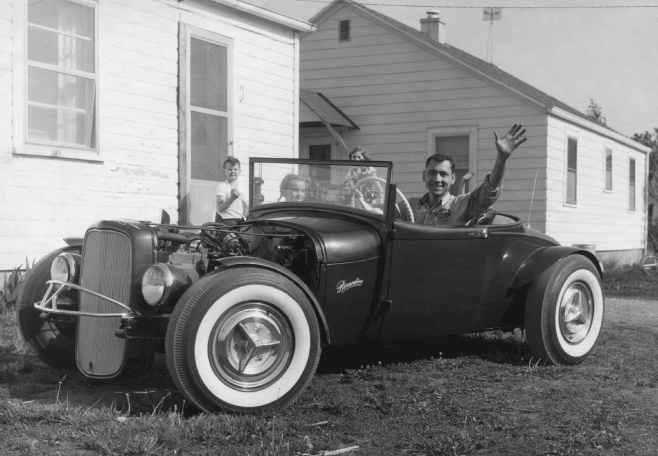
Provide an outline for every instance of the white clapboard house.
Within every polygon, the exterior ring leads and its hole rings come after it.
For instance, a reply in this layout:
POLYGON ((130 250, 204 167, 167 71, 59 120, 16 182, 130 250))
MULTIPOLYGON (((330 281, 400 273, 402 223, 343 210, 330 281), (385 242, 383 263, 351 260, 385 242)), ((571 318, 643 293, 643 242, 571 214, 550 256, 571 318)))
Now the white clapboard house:
POLYGON ((62 246, 64 237, 82 236, 90 223, 110 217, 160 221, 161 208, 169 212, 173 222, 202 223, 212 219, 217 181, 225 179, 220 165, 229 154, 242 160, 245 188, 249 156, 298 157, 299 67, 299 34, 313 32, 313 25, 240 0, 0 0, 0 270, 8 270, 62 246))
POLYGON ((496 152, 493 141, 493 131, 503 135, 512 124, 520 122, 527 128, 528 140, 508 163, 502 196, 495 206, 498 211, 515 215, 527 221, 536 179, 536 187, 530 220, 531 226, 552 236, 564 245, 579 244, 595 246, 600 258, 612 257, 623 262, 635 262, 646 248, 646 185, 648 148, 610 129, 593 122, 585 115, 495 66, 447 44, 445 25, 435 12, 421 19, 418 30, 351 0, 336 0, 309 20, 317 25, 317 31, 301 39, 301 85, 303 92, 315 94, 316 105, 326 99, 325 109, 313 109, 313 100, 302 105, 300 120, 300 155, 313 158, 321 156, 346 157, 343 142, 349 146, 362 145, 377 159, 394 161, 394 180, 406 195, 417 196, 425 192, 421 175, 426 157, 438 151, 451 154, 456 160, 457 182, 469 170, 476 171, 478 185, 493 166, 496 152), (336 109, 327 115, 329 104, 336 109))

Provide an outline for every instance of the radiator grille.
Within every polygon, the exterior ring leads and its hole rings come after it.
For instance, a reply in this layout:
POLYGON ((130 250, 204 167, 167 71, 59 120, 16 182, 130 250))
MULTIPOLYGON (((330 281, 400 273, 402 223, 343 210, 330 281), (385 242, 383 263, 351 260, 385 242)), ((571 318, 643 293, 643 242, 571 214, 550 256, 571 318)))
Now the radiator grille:
MULTIPOLYGON (((83 260, 81 278, 81 286, 129 306, 131 282, 131 249, 128 237, 118 232, 93 230, 87 233, 83 250, 83 260)), ((119 372, 124 361, 126 341, 113 335, 120 325, 120 317, 91 317, 79 316, 76 350, 77 363, 80 369, 89 376, 108 377, 114 376, 119 372)), ((121 308, 111 303, 86 293, 80 293, 80 310, 85 312, 108 313, 122 312, 121 308)))

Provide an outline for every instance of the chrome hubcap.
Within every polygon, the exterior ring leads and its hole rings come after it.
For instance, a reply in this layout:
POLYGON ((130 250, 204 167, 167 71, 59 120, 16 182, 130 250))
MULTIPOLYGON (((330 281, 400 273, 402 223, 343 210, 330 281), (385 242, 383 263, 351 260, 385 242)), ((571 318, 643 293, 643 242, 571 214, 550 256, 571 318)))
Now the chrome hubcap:
POLYGON ((266 387, 281 376, 290 361, 294 345, 293 333, 289 322, 282 314, 270 305, 260 302, 247 302, 235 306, 225 313, 212 329, 209 341, 210 360, 214 371, 220 380, 231 387, 245 391, 255 391, 266 387))
POLYGON ((587 335, 591 327, 593 319, 593 299, 590 289, 583 283, 573 283, 565 292, 562 298, 559 309, 559 325, 562 335, 567 342, 574 344, 581 342, 587 335))

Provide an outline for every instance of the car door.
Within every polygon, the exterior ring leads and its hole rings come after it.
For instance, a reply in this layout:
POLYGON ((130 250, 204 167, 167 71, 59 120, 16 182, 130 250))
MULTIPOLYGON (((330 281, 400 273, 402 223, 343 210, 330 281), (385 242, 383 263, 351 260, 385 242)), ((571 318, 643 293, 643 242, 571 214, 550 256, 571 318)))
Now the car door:
POLYGON ((395 340, 428 337, 467 332, 479 329, 478 316, 490 305, 500 305, 506 286, 492 286, 505 259, 507 242, 504 236, 492 236, 489 228, 480 226, 470 227, 440 227, 396 221, 391 235, 390 272, 387 295, 390 306, 381 323, 379 340, 395 340), (494 294, 499 296, 483 296, 483 290, 497 290, 494 294))

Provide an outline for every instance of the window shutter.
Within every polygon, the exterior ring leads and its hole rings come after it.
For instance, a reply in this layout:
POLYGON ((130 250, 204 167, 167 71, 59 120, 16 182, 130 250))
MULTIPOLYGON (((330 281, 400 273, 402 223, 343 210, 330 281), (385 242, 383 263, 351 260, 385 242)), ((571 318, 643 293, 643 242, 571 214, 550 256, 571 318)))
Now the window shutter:
POLYGON ((339 41, 350 41, 350 20, 341 20, 339 23, 339 41))

